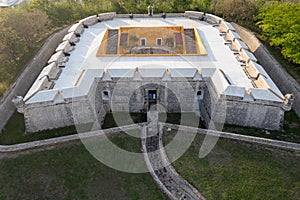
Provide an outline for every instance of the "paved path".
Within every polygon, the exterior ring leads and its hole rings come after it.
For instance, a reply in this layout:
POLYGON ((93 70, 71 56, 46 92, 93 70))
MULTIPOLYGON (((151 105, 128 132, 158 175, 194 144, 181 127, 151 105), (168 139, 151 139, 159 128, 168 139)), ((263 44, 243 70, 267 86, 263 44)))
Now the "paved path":
POLYGON ((142 147, 144 154, 144 159, 146 163, 148 169, 153 178, 157 184, 166 195, 171 199, 176 199, 185 200, 183 199, 192 200, 200 200, 205 199, 196 189, 180 176, 170 164, 166 155, 164 149, 162 141, 162 126, 159 126, 158 121, 158 112, 155 118, 155 112, 148 112, 147 116, 148 118, 148 126, 144 126, 142 130, 142 147))
MULTIPOLYGON (((189 132, 196 132, 199 134, 208 135, 223 138, 234 140, 247 142, 254 143, 261 145, 268 146, 275 148, 278 148, 290 150, 300 151, 300 144, 298 143, 287 142, 283 141, 270 139, 258 137, 244 135, 232 133, 217 131, 210 130, 193 127, 184 126, 180 126, 180 129, 189 132)), ((180 125, 165 123, 159 123, 163 126, 169 127, 174 129, 178 129, 180 125)))
POLYGON ((58 137, 49 139, 35 141, 31 142, 23 143, 12 145, 0 145, 0 153, 7 153, 18 152, 33 149, 43 148, 51 146, 56 146, 60 144, 72 142, 76 141, 80 141, 81 138, 89 138, 101 135, 108 134, 106 135, 111 134, 123 131, 136 129, 139 128, 145 124, 143 123, 139 123, 141 124, 136 124, 119 127, 117 127, 100 131, 94 131, 86 133, 75 134, 67 136, 58 137))
MULTIPOLYGON (((282 141, 263 138, 256 137, 224 132, 214 131, 192 127, 185 126, 181 126, 181 129, 187 131, 193 131, 193 132, 197 131, 197 133, 206 135, 206 134, 214 136, 218 136, 224 138, 241 141, 259 144, 277 148, 281 148, 289 150, 293 150, 300 151, 300 144, 296 143, 282 141)), ((79 136, 86 137, 92 137, 96 134, 100 134, 96 131, 92 132, 59 137, 48 139, 30 142, 17 144, 13 145, 0 145, 0 153, 15 152, 38 148, 43 148, 47 146, 55 146, 59 144, 68 142, 77 141, 81 140, 79 136)), ((120 131, 136 129, 146 125, 147 123, 139 123, 141 124, 136 124, 119 127, 112 128, 103 130, 104 134, 110 134, 115 133, 120 131)), ((162 123, 158 123, 162 126, 169 127, 174 129, 178 129, 179 125, 166 123, 162 123)))

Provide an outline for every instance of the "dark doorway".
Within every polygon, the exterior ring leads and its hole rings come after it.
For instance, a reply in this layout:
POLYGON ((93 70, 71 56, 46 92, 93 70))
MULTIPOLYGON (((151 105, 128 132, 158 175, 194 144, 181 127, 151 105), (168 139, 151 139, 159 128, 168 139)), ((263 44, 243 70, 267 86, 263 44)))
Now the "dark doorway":
POLYGON ((149 90, 148 93, 148 111, 152 105, 156 105, 157 103, 157 91, 155 90, 149 90))

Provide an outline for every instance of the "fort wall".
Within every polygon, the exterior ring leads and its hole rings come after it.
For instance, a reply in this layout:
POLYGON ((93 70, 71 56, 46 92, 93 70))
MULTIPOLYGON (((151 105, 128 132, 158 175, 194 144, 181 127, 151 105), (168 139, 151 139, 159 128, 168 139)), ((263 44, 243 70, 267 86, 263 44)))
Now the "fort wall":
POLYGON ((274 82, 283 93, 293 93, 296 102, 292 106, 292 107, 299 117, 300 115, 300 103, 296 103, 300 101, 300 85, 292 76, 288 74, 276 60, 269 52, 266 48, 256 37, 253 33, 246 29, 234 23, 232 23, 237 32, 241 37, 244 42, 248 45, 249 49, 253 52, 259 63, 263 65, 264 68, 267 72, 274 82))
MULTIPOLYGON (((164 108, 166 112, 195 112, 203 121, 207 127, 211 119, 216 122, 224 122, 225 118, 225 123, 278 130, 282 126, 284 110, 282 102, 274 102, 267 100, 263 100, 262 94, 257 99, 251 90, 247 91, 243 88, 239 88, 233 85, 222 70, 216 69, 216 73, 210 77, 203 78, 198 70, 193 77, 175 77, 167 76, 168 71, 167 69, 161 77, 152 77, 148 74, 143 78, 139 72, 139 68, 134 72, 134 76, 129 78, 121 78, 111 77, 107 68, 103 73, 99 71, 85 71, 74 87, 79 88, 78 93, 73 94, 69 91, 67 96, 63 96, 64 92, 56 90, 48 90, 52 93, 45 99, 40 96, 39 101, 34 100, 32 104, 26 100, 24 115, 25 115, 26 127, 27 132, 35 132, 40 130, 57 128, 74 124, 91 124, 94 126, 95 120, 102 122, 106 113, 111 111, 124 112, 144 112, 150 109, 150 104, 161 104, 164 108), (59 99, 51 94, 57 91, 60 96, 59 99), (199 77, 196 82, 194 79, 198 72, 199 77)), ((222 34, 232 33, 232 40, 235 40, 236 35, 232 32, 233 28, 232 25, 215 16, 207 14, 195 12, 186 12, 185 16, 191 18, 195 18, 206 21, 214 25, 218 26, 222 34)), ((84 28, 100 21, 116 17, 115 13, 106 14, 89 17, 72 26, 68 31, 77 35, 81 34, 84 28)), ((54 60, 62 65, 67 61, 68 55, 60 53, 62 57, 54 56, 54 60)), ((247 51, 244 60, 246 65, 252 54, 247 51)), ((237 53, 245 52, 242 47, 237 53)), ((271 91, 266 89, 263 92, 267 93, 271 91)))
POLYGON ((209 80, 182 82, 183 81, 173 82, 161 82, 159 85, 149 81, 97 81, 94 92, 90 91, 88 95, 67 100, 61 103, 48 102, 32 104, 27 105, 24 113, 26 122, 26 132, 36 132, 46 128, 51 129, 77 124, 93 124, 98 119, 101 124, 107 112, 145 112, 150 108, 147 94, 149 90, 155 90, 157 95, 156 104, 160 105, 164 108, 163 112, 195 112, 201 119, 207 128, 211 120, 218 123, 224 123, 277 130, 282 128, 284 112, 279 103, 258 103, 253 101, 229 100, 218 96, 213 85, 211 85, 209 80), (201 90, 201 94, 197 93, 201 90), (186 87, 182 86, 186 84, 186 87))
POLYGON ((252 127, 263 128, 271 130, 278 130, 282 129, 283 122, 284 118, 284 111, 278 103, 274 102, 272 103, 268 102, 264 103, 259 103, 254 101, 236 100, 238 99, 232 100, 224 98, 220 98, 217 94, 211 83, 208 80, 206 84, 203 88, 204 94, 202 99, 198 99, 198 101, 200 112, 200 116, 205 126, 208 128, 210 121, 223 124, 223 123, 243 126, 252 127))

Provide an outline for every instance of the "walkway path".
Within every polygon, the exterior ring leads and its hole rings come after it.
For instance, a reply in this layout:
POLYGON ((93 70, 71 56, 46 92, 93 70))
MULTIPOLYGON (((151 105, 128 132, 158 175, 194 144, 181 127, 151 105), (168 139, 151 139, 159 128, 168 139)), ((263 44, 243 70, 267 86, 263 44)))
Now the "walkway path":
POLYGON ((167 196, 171 199, 178 199, 185 200, 183 199, 198 200, 205 199, 196 189, 180 176, 170 164, 166 155, 164 149, 162 142, 162 126, 158 127, 158 113, 153 111, 147 113, 148 119, 148 126, 143 128, 142 137, 142 147, 144 154, 144 159, 149 170, 153 178, 157 184, 167 196))
MULTIPOLYGON (((281 148, 285 149, 290 150, 300 151, 300 144, 296 143, 282 141, 263 138, 256 137, 224 132, 214 131, 198 128, 185 126, 181 126, 181 129, 187 131, 191 131, 195 132, 195 130, 200 134, 216 136, 223 138, 253 143, 264 145, 277 148, 281 148)), ((92 137, 96 134, 100 134, 96 131, 93 132, 85 133, 59 137, 48 139, 30 142, 17 144, 13 145, 0 145, 0 153, 15 152, 38 148, 43 148, 47 146, 55 146, 59 144, 81 140, 79 136, 86 137, 92 137)), ((136 124, 119 127, 112 128, 103 130, 103 134, 110 134, 115 133, 120 131, 136 129, 146 125, 148 123, 139 123, 141 124, 136 124)), ((163 127, 169 127, 174 129, 178 129, 179 125, 166 123, 162 123, 158 123, 163 127)))

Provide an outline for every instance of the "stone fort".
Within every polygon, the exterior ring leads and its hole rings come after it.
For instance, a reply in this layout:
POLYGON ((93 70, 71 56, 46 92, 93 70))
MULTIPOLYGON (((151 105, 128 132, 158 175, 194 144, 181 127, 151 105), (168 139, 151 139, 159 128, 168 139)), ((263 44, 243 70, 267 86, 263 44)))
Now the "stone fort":
POLYGON ((26 128, 26 132, 35 132, 73 125, 77 123, 88 124, 95 121, 102 123, 107 112, 146 112, 156 105, 166 112, 194 112, 207 127, 212 122, 263 128, 273 130, 280 130, 283 124, 284 112, 291 109, 293 97, 289 94, 283 95, 237 33, 231 24, 216 16, 199 12, 187 11, 179 14, 148 15, 136 14, 124 15, 113 13, 103 13, 83 19, 71 27, 42 71, 32 86, 24 97, 18 97, 14 100, 19 112, 24 113, 26 128))

